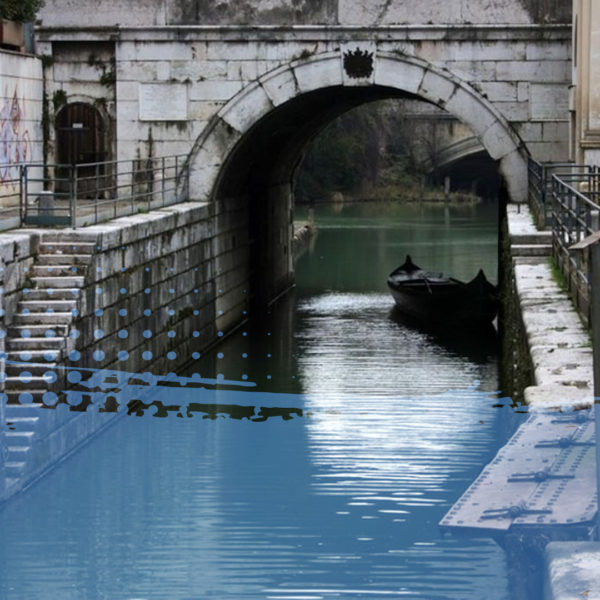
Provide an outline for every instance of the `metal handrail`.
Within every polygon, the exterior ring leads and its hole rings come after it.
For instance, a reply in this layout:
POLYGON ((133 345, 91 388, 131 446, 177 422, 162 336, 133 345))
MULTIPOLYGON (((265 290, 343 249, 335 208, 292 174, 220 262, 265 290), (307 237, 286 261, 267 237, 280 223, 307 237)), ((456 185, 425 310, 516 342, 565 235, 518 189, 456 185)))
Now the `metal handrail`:
POLYGON ((188 200, 189 170, 186 154, 128 160, 93 162, 73 165, 30 163, 21 166, 20 184, 22 191, 20 198, 21 222, 26 225, 45 225, 79 227, 103 222, 114 218, 147 211, 188 200))
POLYGON ((552 221, 552 176, 556 174, 567 178, 580 175, 586 176, 595 172, 595 167, 588 165, 583 165, 570 162, 559 161, 555 162, 540 162, 530 157, 528 161, 528 195, 529 203, 539 228, 551 227, 552 221))
POLYGON ((557 266, 565 278, 570 295, 583 320, 589 325, 591 316, 590 264, 588 252, 574 251, 572 247, 600 230, 600 204, 596 201, 600 199, 600 175, 593 166, 587 173, 561 173, 552 175, 552 223, 553 257, 557 266))
POLYGON ((2 167, 0 170, 2 177, 0 180, 0 230, 4 230, 14 228, 20 225, 22 218, 21 211, 23 190, 22 189, 22 181, 20 173, 20 167, 8 165, 2 167))

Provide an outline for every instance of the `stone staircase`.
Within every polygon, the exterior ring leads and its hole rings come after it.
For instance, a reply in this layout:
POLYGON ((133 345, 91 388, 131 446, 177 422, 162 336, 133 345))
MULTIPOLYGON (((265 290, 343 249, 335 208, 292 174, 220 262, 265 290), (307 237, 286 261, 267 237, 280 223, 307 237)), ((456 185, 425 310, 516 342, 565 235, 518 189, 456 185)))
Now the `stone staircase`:
POLYGON ((55 368, 67 358, 69 337, 73 320, 78 316, 80 294, 86 272, 95 248, 94 243, 63 243, 54 240, 52 234, 44 234, 29 279, 30 286, 22 291, 14 318, 8 327, 6 343, 7 355, 5 390, 8 398, 6 409, 8 453, 5 465, 7 490, 16 484, 23 475, 33 452, 36 435, 41 435, 56 418, 56 411, 45 409, 57 403, 54 390, 64 389, 65 372, 55 368))
POLYGON ((543 231, 537 230, 532 220, 529 210, 525 207, 522 208, 518 205, 512 205, 507 206, 507 211, 511 219, 512 229, 510 234, 511 250, 511 256, 518 259, 519 264, 537 264, 546 262, 551 255, 552 251, 552 232, 544 230, 543 231))

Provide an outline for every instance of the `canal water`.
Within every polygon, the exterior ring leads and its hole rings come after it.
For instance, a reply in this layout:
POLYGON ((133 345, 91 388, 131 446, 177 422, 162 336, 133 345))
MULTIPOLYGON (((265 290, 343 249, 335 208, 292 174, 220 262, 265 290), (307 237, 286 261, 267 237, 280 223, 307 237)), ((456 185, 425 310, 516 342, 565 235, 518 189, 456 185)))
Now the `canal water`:
POLYGON ((507 439, 519 418, 498 389, 498 354, 493 330, 449 337, 413 327, 395 315, 384 279, 410 252, 415 263, 468 280, 482 266, 492 281, 497 277, 497 208, 486 204, 463 207, 387 204, 316 207, 317 236, 297 262, 297 289, 194 363, 186 374, 223 379, 217 390, 165 388, 158 397, 164 404, 195 409, 123 417, 0 511, 0 599, 247 600, 363 600, 368 598, 510 599, 513 585, 503 550, 487 536, 454 536, 439 530, 438 522, 507 439), (257 384, 242 392, 226 380, 257 384))

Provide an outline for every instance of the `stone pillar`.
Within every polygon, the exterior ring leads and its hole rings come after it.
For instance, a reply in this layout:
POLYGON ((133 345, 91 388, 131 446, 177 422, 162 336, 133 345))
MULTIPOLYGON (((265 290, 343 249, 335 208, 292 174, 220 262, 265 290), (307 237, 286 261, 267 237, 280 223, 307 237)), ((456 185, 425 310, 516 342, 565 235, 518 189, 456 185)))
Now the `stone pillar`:
POLYGON ((578 163, 595 164, 600 164, 600 3, 590 0, 574 0, 575 33, 574 46, 573 76, 575 91, 572 97, 572 107, 576 115, 573 134, 575 139, 575 159, 578 163))

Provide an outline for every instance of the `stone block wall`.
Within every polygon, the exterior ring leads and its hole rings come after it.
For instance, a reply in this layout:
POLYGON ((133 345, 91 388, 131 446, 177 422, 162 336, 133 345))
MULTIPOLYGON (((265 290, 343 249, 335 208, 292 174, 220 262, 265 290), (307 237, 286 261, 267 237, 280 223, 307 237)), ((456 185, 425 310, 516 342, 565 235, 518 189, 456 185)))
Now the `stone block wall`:
POLYGON ((205 0, 135 0, 129 3, 127 15, 123 14, 122 4, 116 0, 105 0, 102 12, 97 12, 97 5, 91 0, 47 0, 46 5, 39 13, 44 25, 59 25, 82 26, 88 23, 87 15, 94 13, 96 25, 112 26, 126 22, 136 26, 165 25, 191 25, 200 24, 223 25, 290 25, 306 24, 317 25, 384 25, 428 23, 434 18, 436 23, 566 23, 570 18, 570 3, 558 0, 447 0, 441 4, 438 0, 426 0, 416 3, 412 0, 370 0, 358 3, 351 0, 246 0, 242 2, 231 0, 216 3, 205 0))
POLYGON ((18 299, 23 288, 27 286, 28 277, 38 248, 39 236, 23 234, 3 234, 0 238, 0 352, 1 357, 0 362, 0 500, 5 496, 5 476, 4 469, 7 444, 5 435, 7 430, 7 424, 5 414, 5 400, 4 391, 6 344, 6 329, 10 325, 12 316, 16 312, 18 299))
POLYGON ((67 104, 80 103, 88 104, 98 111, 102 125, 101 137, 105 160, 113 160, 116 154, 115 99, 115 42, 107 41, 88 40, 84 45, 67 42, 60 42, 50 45, 42 42, 38 43, 37 51, 43 58, 44 65, 46 114, 46 162, 53 164, 58 162, 56 121, 57 117, 67 104))
MULTIPOLYGON (((86 273, 79 317, 72 323, 77 334, 69 342, 69 365, 92 368, 111 368, 134 372, 151 370, 164 373, 174 370, 217 339, 217 326, 215 317, 216 277, 216 261, 226 255, 228 250, 216 243, 213 213, 208 205, 190 203, 173 206, 146 214, 122 218, 110 223, 85 228, 76 236, 79 241, 95 244, 96 249, 86 273)), ((237 321, 244 317, 239 310, 237 321)))
POLYGON ((77 319, 73 321, 67 349, 67 364, 72 367, 109 368, 132 372, 150 371, 164 374, 180 368, 246 318, 248 298, 247 293, 249 278, 247 210, 222 206, 219 212, 207 204, 183 203, 145 214, 121 218, 106 224, 84 228, 71 232, 49 234, 53 241, 94 244, 94 253, 86 270, 77 319))
MULTIPOLYGON (((116 86, 119 159, 147 153, 148 139, 152 138, 156 155, 188 153, 209 122, 228 101, 262 75, 302 57, 338 50, 341 40, 348 33, 340 32, 328 37, 321 32, 279 32, 277 40, 261 41, 257 34, 247 31, 245 41, 224 35, 218 41, 208 32, 189 32, 185 41, 169 39, 167 34, 153 40, 148 32, 145 42, 134 40, 124 31, 117 49, 117 82, 116 86), (169 97, 178 96, 178 111, 160 116, 160 109, 152 105, 153 97, 169 97)), ((539 31, 477 29, 473 31, 448 31, 442 40, 435 30, 424 28, 418 32, 393 31, 377 43, 377 52, 398 53, 424 60, 436 67, 446 69, 472 86, 508 120, 534 157, 540 160, 565 160, 568 149, 568 89, 570 78, 570 38, 567 30, 547 30, 542 36, 539 31), (477 41, 463 38, 477 37, 477 41)))
POLYGON ((0 50, 0 230, 18 226, 19 206, 19 164, 41 161, 43 156, 42 125, 43 101, 42 63, 37 57, 0 50))
MULTIPOLYGON (((114 158, 128 160, 138 157, 189 154, 202 137, 212 119, 242 91, 257 86, 257 78, 295 61, 310 60, 355 44, 367 45, 378 54, 418 60, 450 74, 468 85, 506 119, 534 157, 542 161, 567 159, 568 150, 568 97, 571 78, 571 28, 562 26, 514 25, 519 21, 509 20, 506 26, 473 25, 393 27, 353 28, 299 27, 293 30, 282 28, 227 28, 195 27, 139 29, 118 28, 118 40, 114 42, 99 41, 114 37, 112 30, 88 32, 78 30, 43 28, 39 31, 39 49, 53 57, 54 63, 48 74, 55 92, 60 89, 68 100, 87 97, 90 102, 103 104, 114 123, 114 158), (114 86, 100 83, 102 65, 114 65, 114 86), (114 49, 114 63, 109 58, 109 45, 114 49)), ((307 69, 293 68, 297 79, 288 83, 300 92, 319 88, 315 78, 321 77, 325 86, 331 77, 308 64, 307 69)), ((374 82, 380 85, 390 85, 383 66, 376 64, 374 82)), ((201 181, 192 192, 197 200, 207 200, 211 190, 203 188, 201 181)), ((208 172, 217 158, 210 148, 202 167, 208 172)), ((238 117, 243 120, 232 125, 245 131, 251 123, 243 122, 244 114, 238 117)), ((272 100, 278 91, 268 88, 267 93, 272 100)), ((510 3, 496 2, 504 11, 510 3)), ((406 88, 412 84, 407 70, 406 88)), ((520 0, 512 3, 521 6, 520 0)))
MULTIPOLYGON (((18 479, 4 473, 5 459, 0 461, 0 501, 14 494, 118 417, 107 386, 105 369, 128 373, 149 373, 165 375, 193 362, 205 350, 245 320, 248 307, 250 270, 247 204, 221 202, 217 205, 190 202, 115 220, 106 224, 72 230, 28 230, 18 235, 0 234, 0 332, 0 352, 5 353, 5 331, 18 310, 17 302, 25 297, 24 288, 35 287, 29 280, 42 243, 44 247, 44 264, 61 266, 61 254, 74 253, 88 255, 90 262, 78 257, 76 275, 83 277, 76 308, 68 328, 61 366, 48 368, 46 375, 55 373, 51 391, 68 391, 67 404, 59 403, 51 410, 31 407, 29 414, 38 416, 25 470, 18 479), (54 259, 48 263, 48 252, 54 259)), ((2 395, 0 405, 0 459, 6 455, 6 396, 2 395)), ((140 399, 126 376, 121 388, 125 396, 129 390, 140 399)), ((4 360, 0 360, 0 395, 4 385, 4 360)), ((205 372, 202 376, 213 379, 218 374, 205 372)), ((53 406, 51 394, 43 402, 53 406)), ((142 399, 148 401, 149 386, 142 399)))
POLYGON ((213 252, 215 259, 215 303, 217 330, 224 332, 239 324, 248 312, 251 295, 250 279, 252 272, 249 219, 250 209, 247 198, 223 199, 215 204, 215 236, 212 242, 213 252))

